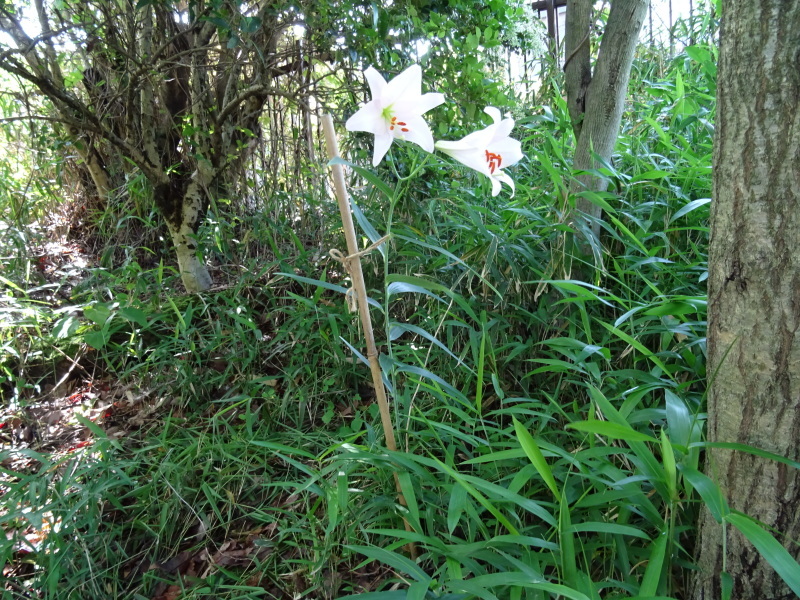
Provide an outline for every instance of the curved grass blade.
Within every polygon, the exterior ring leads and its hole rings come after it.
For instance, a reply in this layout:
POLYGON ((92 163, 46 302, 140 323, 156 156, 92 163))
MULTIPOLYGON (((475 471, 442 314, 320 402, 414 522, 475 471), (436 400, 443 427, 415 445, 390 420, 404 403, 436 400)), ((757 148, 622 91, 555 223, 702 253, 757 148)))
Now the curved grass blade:
POLYGON ((542 478, 547 486, 553 494, 557 501, 561 501, 561 493, 553 476, 550 468, 535 440, 523 425, 514 417, 513 422, 516 435, 525 453, 542 478))
POLYGON ((417 564, 410 559, 397 553, 381 548, 373 546, 349 545, 345 545, 345 548, 363 555, 369 559, 364 564, 375 560, 411 577, 416 581, 424 582, 430 584, 431 578, 417 564))
POLYGON ((726 516, 726 521, 735 527, 753 544, 764 559, 774 568, 776 572, 792 590, 796 594, 800 597, 800 565, 775 538, 749 517, 740 513, 731 513, 726 516))
POLYGON ((658 586, 662 577, 663 569, 669 540, 666 531, 659 534, 657 539, 650 549, 648 565, 645 571, 639 591, 640 597, 646 598, 654 596, 658 590, 658 586))

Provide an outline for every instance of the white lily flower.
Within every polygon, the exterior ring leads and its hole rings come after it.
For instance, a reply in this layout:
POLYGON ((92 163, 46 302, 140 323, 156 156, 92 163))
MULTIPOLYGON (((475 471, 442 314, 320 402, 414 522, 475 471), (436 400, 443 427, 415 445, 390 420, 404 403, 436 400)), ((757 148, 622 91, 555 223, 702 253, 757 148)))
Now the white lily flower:
POLYGON ((499 110, 494 107, 485 107, 484 112, 491 116, 495 123, 479 131, 471 133, 458 141, 439 141, 435 143, 435 148, 452 157, 468 167, 477 171, 489 177, 492 185, 492 196, 497 196, 502 187, 501 183, 505 183, 512 188, 512 198, 515 190, 514 182, 503 169, 516 163, 523 158, 520 142, 509 137, 515 121, 511 118, 503 119, 499 110))
POLYGON ((375 135, 373 160, 373 166, 377 166, 388 151, 395 138, 410 141, 417 144, 431 154, 434 150, 434 143, 431 131, 423 119, 422 114, 443 103, 444 95, 440 93, 421 93, 422 69, 416 64, 410 66, 388 83, 373 67, 367 68, 364 73, 370 88, 372 99, 347 120, 345 128, 349 131, 365 131, 375 135))

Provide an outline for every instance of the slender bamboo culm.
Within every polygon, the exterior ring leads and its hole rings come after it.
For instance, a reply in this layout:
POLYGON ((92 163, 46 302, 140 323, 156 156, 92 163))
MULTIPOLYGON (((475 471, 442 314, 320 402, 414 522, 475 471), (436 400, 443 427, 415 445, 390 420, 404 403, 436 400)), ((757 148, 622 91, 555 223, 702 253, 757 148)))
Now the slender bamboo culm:
MULTIPOLYGON (((347 247, 347 256, 342 258, 340 253, 336 253, 350 276, 356 296, 358 309, 365 338, 367 354, 387 447, 392 452, 397 450, 391 413, 384 386, 377 348, 375 343, 361 263, 361 252, 359 252, 342 164, 331 165, 334 188, 343 224, 347 247)), ((328 155, 331 160, 340 156, 332 117, 328 113, 321 117, 328 155)), ((401 488, 398 475, 395 470, 394 477, 399 502, 404 508, 407 504, 401 488)), ((409 543, 408 550, 412 556, 416 556, 416 547, 409 543)), ((404 518, 405 530, 412 531, 409 522, 404 518)))

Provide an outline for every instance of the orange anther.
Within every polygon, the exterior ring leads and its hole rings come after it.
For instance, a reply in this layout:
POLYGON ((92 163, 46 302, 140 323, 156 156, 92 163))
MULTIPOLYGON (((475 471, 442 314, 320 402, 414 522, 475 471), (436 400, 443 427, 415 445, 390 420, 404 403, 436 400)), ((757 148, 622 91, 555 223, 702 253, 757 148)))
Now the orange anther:
POLYGON ((395 127, 396 126, 400 127, 402 132, 408 132, 411 130, 407 127, 407 123, 400 121, 398 121, 396 116, 392 116, 390 122, 390 128, 389 126, 390 131, 394 131, 395 127))
POLYGON ((500 154, 490 153, 487 149, 485 152, 486 160, 489 165, 490 173, 493 174, 495 170, 501 166, 502 162, 502 158, 500 154))

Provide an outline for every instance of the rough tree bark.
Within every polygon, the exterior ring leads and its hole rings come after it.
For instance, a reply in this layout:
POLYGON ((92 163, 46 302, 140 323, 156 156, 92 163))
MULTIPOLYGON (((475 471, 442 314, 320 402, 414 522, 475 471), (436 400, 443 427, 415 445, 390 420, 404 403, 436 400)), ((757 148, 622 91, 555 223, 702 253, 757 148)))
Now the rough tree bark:
MULTIPOLYGON (((603 161, 610 162, 619 132, 631 67, 639 34, 649 6, 649 0, 612 0, 606 27, 603 32, 595 66, 592 71, 590 54, 593 0, 570 0, 567 4, 565 43, 565 90, 576 143, 573 165, 574 170, 591 170, 599 167, 592 154, 598 155, 603 161)), ((574 223, 580 227, 588 224, 588 232, 599 238, 602 208, 584 197, 577 197, 574 223)), ((588 174, 577 177, 570 192, 593 191, 605 191, 608 183, 602 178, 588 174)), ((578 248, 589 254, 588 243, 578 243, 578 248)))
MULTIPOLYGON (((708 437, 710 441, 741 442, 800 461, 800 182, 800 3, 777 0, 730 0, 725 2, 721 38, 709 273, 708 372, 712 378, 708 398, 708 437)), ((764 522, 795 558, 800 556, 800 472, 792 467, 737 451, 715 449, 707 456, 707 473, 719 480, 732 508, 764 522)), ((721 596, 720 574, 725 570, 733 579, 732 599, 786 600, 796 597, 755 550, 734 528, 728 526, 724 545, 722 528, 706 512, 701 519, 698 556, 702 571, 697 574, 690 597, 696 600, 718 600, 721 596)))

